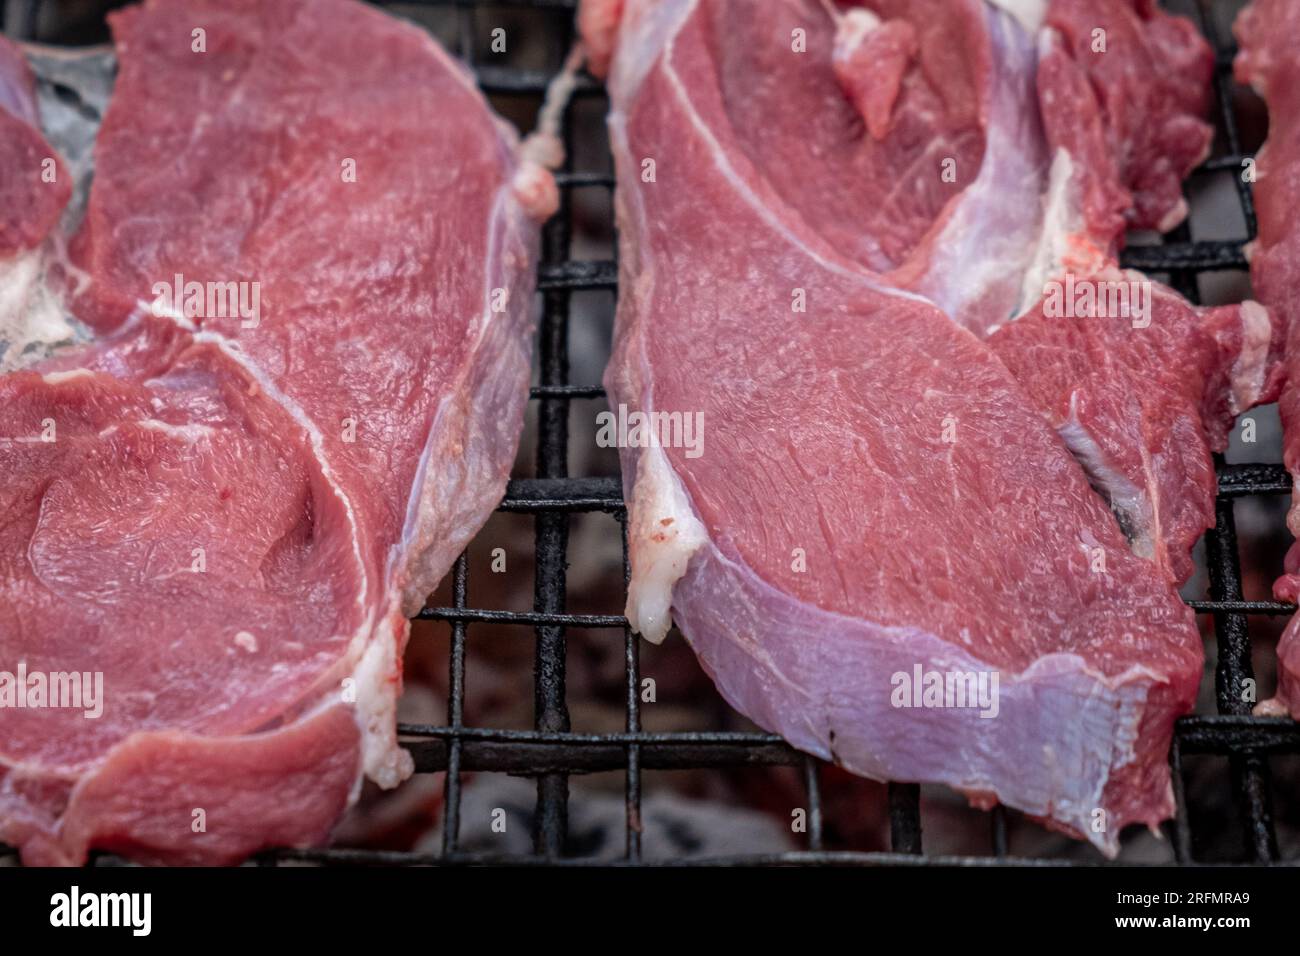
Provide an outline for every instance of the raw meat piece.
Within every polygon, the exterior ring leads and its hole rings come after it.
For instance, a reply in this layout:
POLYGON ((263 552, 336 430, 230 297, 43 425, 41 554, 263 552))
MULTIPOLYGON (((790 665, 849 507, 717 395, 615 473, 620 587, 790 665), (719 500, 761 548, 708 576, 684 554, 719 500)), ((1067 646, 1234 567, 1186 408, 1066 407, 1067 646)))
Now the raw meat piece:
POLYGON ((367 776, 390 788, 411 772, 410 757, 397 745, 394 712, 408 620, 500 498, 515 451, 529 373, 531 295, 536 225, 555 196, 549 175, 521 156, 514 135, 493 117, 469 76, 423 32, 349 0, 154 0, 111 17, 121 68, 96 149, 95 182, 67 272, 67 303, 99 332, 97 341, 0 379, 0 594, 0 670, 103 674, 102 716, 54 708, 7 710, 0 734, 0 839, 19 844, 27 863, 77 863, 95 846, 155 862, 230 863, 263 846, 320 841, 367 776), (160 290, 183 283, 230 283, 244 312, 222 311, 215 297, 167 299, 160 290))
POLYGON ((1084 209, 1095 236, 1108 243, 1122 239, 1124 227, 1168 231, 1185 220, 1188 209, 1180 188, 1187 174, 1205 159, 1214 135, 1205 119, 1214 64, 1213 52, 1190 21, 1161 12, 1156 0, 1053 0, 1047 4, 1039 83, 1045 123, 1053 148, 1067 148, 1087 185, 1084 209), (1115 222, 1116 214, 1128 222, 1115 222))
POLYGON ((19 47, 0 35, 0 168, 6 171, 0 183, 0 261, 38 246, 53 227, 68 198, 71 186, 57 155, 40 133, 36 107, 34 79, 19 47), (51 167, 45 165, 45 160, 52 160, 51 167))
MULTIPOLYGON (((1223 448, 1236 413, 1274 397, 1281 331, 1263 309, 1205 312, 1181 303, 1175 293, 1139 275, 1120 275, 1117 260, 1126 228, 1170 228, 1186 216, 1180 181, 1207 154, 1213 131, 1204 120, 1214 56, 1189 21, 1167 16, 1144 0, 1020 4, 1014 7, 1040 34, 974 0, 881 1, 837 13, 839 23, 794 4, 776 4, 781 40, 718 45, 719 80, 741 148, 779 195, 828 241, 893 284, 919 292, 973 332, 987 337, 1109 501, 1136 549, 1180 583, 1191 573, 1190 549, 1213 520, 1212 452, 1223 448), (1133 330, 1128 315, 1061 318, 1043 314, 1044 292, 1052 280, 1096 287, 1136 283, 1150 296, 1157 327, 1133 330), (1038 362, 1046 354, 1068 355, 1068 369, 1038 362), (805 53, 795 53, 793 30, 805 31, 805 53)), ((586 22, 607 23, 611 16, 597 3, 584 9, 586 22)), ((599 31, 589 41, 599 49, 610 41, 599 31)))
POLYGON ((1211 452, 1227 449, 1230 430, 1241 412, 1275 398, 1282 336, 1270 312, 1257 303, 1198 310, 1165 286, 1112 266, 1064 279, 1078 287, 1142 287, 1149 298, 1144 318, 1118 314, 1060 317, 1041 305, 997 330, 988 342, 1056 429, 1112 509, 1136 553, 1155 562, 1177 585, 1187 581, 1194 568, 1190 552, 1205 530, 1213 526, 1217 481, 1211 452))
POLYGON ((46 242, 70 196, 72 187, 68 171, 39 129, 33 76, 19 48, 0 35, 0 170, 5 171, 0 181, 0 373, 21 362, 32 340, 60 334, 49 329, 44 311, 37 306, 47 254, 46 242))
POLYGON ((605 380, 613 402, 643 412, 703 416, 704 447, 624 447, 633 573, 628 613, 636 629, 653 640, 665 636, 671 613, 728 701, 799 747, 874 778, 947 782, 982 806, 1006 802, 1115 853, 1125 823, 1157 824, 1174 810, 1166 756, 1174 719, 1192 706, 1203 657, 1193 618, 1159 568, 1135 555, 1078 465, 1003 363, 976 337, 1010 314, 1039 247, 1044 211, 1001 161, 1045 184, 1048 163, 1038 120, 1019 111, 1032 102, 1036 40, 1010 15, 973 3, 871 5, 881 21, 913 18, 922 68, 906 72, 884 140, 870 136, 854 105, 862 96, 831 64, 837 27, 822 3, 628 2, 615 33, 588 36, 598 56, 612 52, 610 131, 617 165, 622 277, 615 353, 605 380), (897 693, 918 674, 998 680, 995 716, 897 693), (957 159, 951 187, 933 173, 947 157, 957 159), (795 30, 806 31, 806 53, 791 46, 795 30), (956 274, 935 263, 962 262, 956 274))
POLYGON ((1224 450, 1237 414, 1276 397, 1282 339, 1280 323, 1256 303, 1211 310, 1195 309, 1171 289, 1117 266, 1125 228, 1168 230, 1187 215, 1180 181, 1208 153, 1213 131, 1203 120, 1213 67, 1213 54, 1188 21, 1162 14, 1148 0, 1056 0, 1049 6, 1040 52, 1038 83, 1044 131, 1053 157, 1043 241, 1035 265, 1024 278, 1027 302, 1043 294, 1048 283, 1102 297, 1131 289, 1129 303, 1061 315, 1060 300, 1046 296, 1013 320, 998 324, 988 341, 1063 438, 1115 512, 1136 552, 1155 561, 1179 585, 1192 574, 1191 548, 1214 520, 1215 479, 1212 452, 1224 450))
MULTIPOLYGON (((1296 371, 1300 356, 1300 53, 1300 6, 1283 0, 1256 0, 1240 15, 1235 28, 1242 49, 1235 66, 1239 81, 1251 84, 1268 103, 1270 120, 1268 141, 1258 155, 1255 194, 1259 225, 1258 238, 1251 248, 1251 274, 1257 296, 1281 316, 1287 330, 1287 357, 1279 406, 1284 430, 1284 462, 1293 476, 1300 476, 1300 385, 1296 371)), ((1300 616, 1292 619, 1278 645, 1278 696, 1259 705, 1257 712, 1272 715, 1289 713, 1300 720, 1300 616)), ((1277 600, 1300 601, 1300 544, 1293 544, 1286 558, 1283 576, 1273 585, 1277 600)), ((1300 496, 1294 496, 1287 524, 1293 535, 1300 538, 1300 496)))

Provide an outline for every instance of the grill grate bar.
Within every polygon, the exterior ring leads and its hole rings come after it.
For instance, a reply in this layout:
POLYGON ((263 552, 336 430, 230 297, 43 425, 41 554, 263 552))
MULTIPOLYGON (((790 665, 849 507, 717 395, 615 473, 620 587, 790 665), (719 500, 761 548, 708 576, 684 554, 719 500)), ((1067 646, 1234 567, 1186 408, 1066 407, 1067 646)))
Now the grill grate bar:
POLYGON ((895 853, 918 855, 922 854, 920 811, 920 788, 918 784, 890 782, 887 788, 889 812, 891 847, 895 853))
POLYGON ((555 386, 534 386, 530 391, 530 398, 568 398, 572 399, 599 398, 605 396, 605 389, 601 386, 561 385, 555 386))
POLYGON ((990 812, 992 850, 995 857, 1004 858, 1009 855, 1008 814, 1006 807, 1002 805, 996 805, 990 812))
POLYGON ((545 265, 539 271, 538 288, 544 291, 561 289, 574 290, 617 289, 617 267, 613 260, 607 261, 576 261, 545 265))
POLYGON ((1222 601, 1189 601, 1185 603, 1199 613, 1211 613, 1234 612, 1241 614, 1286 615, 1293 614, 1297 609, 1295 605, 1286 602, 1266 601, 1226 600, 1222 601))
POLYGON ((819 775, 820 762, 815 758, 804 754, 802 762, 804 788, 807 799, 807 836, 808 848, 814 852, 822 849, 823 838, 822 825, 823 827, 819 775))
POLYGON ((1245 755, 1290 754, 1300 753, 1300 724, 1287 718, 1261 718, 1246 716, 1224 716, 1206 715, 1181 718, 1176 725, 1177 737, 1182 753, 1241 754, 1245 755))
POLYGON ((603 511, 618 514, 624 507, 621 484, 618 478, 542 478, 514 480, 508 484, 506 496, 499 510, 520 512, 543 511, 603 511))
POLYGON ((1176 863, 1183 865, 1191 863, 1193 859, 1190 827, 1188 823, 1188 814, 1182 762, 1183 738, 1180 733, 1176 732, 1170 748, 1171 778, 1175 801, 1175 817, 1167 824, 1166 831, 1171 833, 1171 841, 1176 863))
MULTIPOLYGON (((615 512, 624 508, 621 480, 613 477, 550 479, 519 479, 510 481, 501 510, 527 510, 543 507, 561 508, 579 506, 615 512)), ((1238 497, 1268 494, 1290 494, 1292 489, 1289 477, 1282 466, 1260 465, 1221 465, 1219 475, 1219 495, 1223 497, 1238 497)), ((568 393, 558 392, 550 397, 561 398, 572 397, 568 393)))
MULTIPOLYGON (((593 629, 619 629, 628 626, 627 618, 621 615, 576 614, 532 612, 517 612, 487 609, 444 607, 422 609, 415 619, 493 623, 526 626, 569 626, 593 629)), ((1198 613, 1220 613, 1288 615, 1297 611, 1294 605, 1281 602, 1230 600, 1226 601, 1187 601, 1188 606, 1198 613)))
MULTIPOLYGON (((577 747, 607 745, 721 746, 742 747, 785 743, 780 736, 759 731, 698 731, 595 733, 556 732, 508 728, 456 727, 402 722, 397 727, 403 738, 428 738, 530 743, 549 743, 577 747)), ((1183 753, 1300 753, 1300 724, 1287 718, 1267 718, 1227 715, 1191 715, 1177 719, 1175 728, 1183 753)))
POLYGON ((1233 55, 1222 55, 1230 46, 1222 41, 1213 13, 1206 0, 1197 0, 1197 12, 1203 32, 1215 50, 1221 52, 1217 58, 1214 82, 1216 101, 1228 152, 1219 168, 1232 168, 1237 174, 1234 179, 1246 226, 1247 242, 1257 237, 1257 217, 1250 184, 1242 172, 1247 160, 1253 158, 1242 153, 1239 131, 1232 98, 1233 55))
MULTIPOLYGON (((625 858, 633 863, 641 858, 642 842, 641 805, 642 801, 641 760, 642 756, 640 703, 641 684, 640 673, 640 641, 631 628, 625 626, 623 630, 627 687, 625 728, 629 737, 626 755, 625 796, 626 813, 625 858)), ((624 600, 626 600, 631 578, 631 571, 626 512, 620 512, 618 516, 623 559, 624 600)))
MULTIPOLYGON (((567 732, 571 724, 566 701, 566 624, 557 620, 539 623, 536 629, 534 725, 541 732, 567 732)), ((535 518, 535 610, 540 614, 562 616, 565 607, 569 513, 563 509, 537 510, 535 518)), ((570 296, 567 284, 538 282, 544 293, 540 341, 541 385, 552 387, 569 386, 568 327, 570 296)), ((546 858, 563 857, 567 838, 568 776, 562 767, 554 767, 537 778, 537 806, 533 821, 535 853, 546 858)), ((540 480, 568 479, 569 402, 554 395, 540 399, 536 467, 540 480)), ((558 212, 543 230, 542 277, 556 270, 570 272, 572 193, 563 191, 558 212)), ((573 150, 572 115, 566 103, 561 120, 565 153, 564 171, 569 171, 573 150)), ((567 19, 556 35, 558 59, 562 60, 572 41, 572 29, 567 19)))
POLYGON ((416 619, 523 625, 537 627, 623 628, 627 626, 627 619, 621 615, 606 615, 536 612, 516 612, 485 609, 461 609, 454 608, 427 608, 421 611, 416 619))
MULTIPOLYGON (((461 769, 520 773, 550 771, 581 773, 624 769, 629 751, 638 751, 638 769, 694 769, 745 766, 803 766, 805 788, 808 792, 810 833, 814 833, 813 820, 820 820, 820 787, 808 786, 807 757, 774 735, 761 733, 709 732, 581 734, 483 728, 463 728, 402 724, 398 730, 421 772, 449 770, 453 746, 460 743, 461 769)), ((1176 725, 1175 739, 1179 756, 1197 754, 1250 758, 1300 754, 1300 729, 1290 720, 1206 716, 1181 718, 1176 725)), ((891 831, 897 838, 894 849, 904 853, 920 845, 920 834, 908 817, 914 806, 913 784, 890 785, 891 831)))
MULTIPOLYGON (((463 729, 465 661, 465 644, 468 625, 467 621, 456 621, 451 623, 450 671, 449 680, 448 723, 454 735, 448 748, 444 799, 443 838, 443 853, 449 855, 456 852, 459 830, 461 787, 461 765, 463 737, 459 732, 463 729)), ((468 558, 463 553, 454 564, 453 599, 457 608, 463 608, 467 605, 468 558)))
MULTIPOLYGON (((1247 616, 1239 611, 1218 610, 1213 614, 1218 658, 1215 671, 1216 705, 1221 715, 1249 716, 1254 695, 1248 700, 1244 689, 1255 685, 1247 616)), ((1276 859, 1277 849, 1269 795, 1271 775, 1267 764, 1258 756, 1230 756, 1229 773, 1242 821, 1246 856, 1262 863, 1276 859)), ((1216 526, 1206 535, 1206 557, 1213 596, 1219 601, 1238 602, 1244 600, 1233 498, 1220 495, 1216 502, 1216 526)), ((1222 127, 1231 154, 1241 153, 1231 98, 1232 58, 1220 57, 1215 69, 1215 95, 1222 127)), ((1249 237, 1254 238, 1255 217, 1250 187, 1243 176, 1233 176, 1249 237)), ((1218 38, 1214 17, 1204 0, 1198 0, 1196 9, 1203 32, 1218 52, 1225 48, 1218 38)), ((1216 471, 1225 465, 1222 455, 1215 455, 1216 471)))
MULTIPOLYGON (((622 771, 628 766, 627 754, 630 745, 638 749, 638 769, 687 770, 751 767, 800 766, 805 756, 783 744, 700 744, 688 747, 679 742, 661 744, 604 742, 588 745, 574 745, 545 740, 534 742, 504 742, 467 740, 462 743, 459 768, 465 772, 491 772, 539 776, 539 784, 550 779, 567 779, 570 774, 622 771)), ((411 753, 417 772, 439 772, 448 769, 449 741, 438 739, 426 739, 403 743, 411 753)), ((539 803, 543 810, 534 821, 535 837, 540 830, 540 845, 534 848, 540 855, 558 857, 563 846, 563 822, 552 824, 544 802, 553 792, 539 791, 539 803), (548 835, 543 827, 553 825, 558 828, 548 835)), ((565 810, 563 799, 551 812, 565 810)))
POLYGON ((1211 271, 1232 269, 1243 270, 1249 267, 1243 243, 1234 241, 1204 241, 1200 242, 1180 242, 1157 246, 1131 246, 1122 253, 1121 262, 1124 267, 1150 273, 1157 273, 1179 270, 1211 271))
POLYGON ((1220 496, 1231 497, 1271 494, 1290 494, 1292 490, 1292 480, 1284 465, 1254 464, 1225 464, 1219 463, 1217 467, 1220 496))

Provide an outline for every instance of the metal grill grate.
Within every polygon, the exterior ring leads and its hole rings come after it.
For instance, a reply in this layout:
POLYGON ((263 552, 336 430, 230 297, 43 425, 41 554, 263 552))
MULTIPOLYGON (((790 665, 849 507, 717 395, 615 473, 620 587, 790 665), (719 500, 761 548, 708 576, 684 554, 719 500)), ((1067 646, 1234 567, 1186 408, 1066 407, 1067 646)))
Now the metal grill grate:
MULTIPOLYGON (((562 198, 560 212, 545 226, 539 281, 543 304, 539 344, 541 381, 530 393, 538 405, 536 478, 511 481, 500 510, 534 516, 536 557, 533 612, 469 607, 467 561, 463 554, 454 567, 450 607, 425 607, 418 619, 446 622, 451 631, 448 714, 445 726, 399 725, 420 773, 446 772, 443 847, 437 854, 335 848, 271 851, 257 857, 264 866, 290 861, 379 864, 580 864, 595 861, 565 856, 569 775, 611 770, 625 773, 626 823, 625 862, 640 863, 643 770, 785 765, 801 768, 808 814, 805 850, 783 854, 688 861, 718 864, 1061 864, 1073 861, 1008 856, 1008 810, 991 810, 988 856, 940 857, 923 855, 919 786, 893 783, 888 788, 891 849, 889 853, 855 853, 824 850, 817 760, 797 752, 775 735, 725 732, 643 733, 639 708, 639 645, 621 613, 576 614, 566 611, 566 562, 570 516, 582 512, 605 513, 622 532, 624 582, 628 575, 626 520, 619 479, 568 475, 568 403, 605 395, 602 388, 568 382, 568 328, 571 294, 578 290, 616 290, 616 262, 571 260, 573 192, 580 189, 613 190, 612 175, 564 168, 557 176, 562 198), (486 623, 532 628, 535 633, 535 725, 532 731, 470 727, 464 723, 466 645, 472 625, 486 623), (459 849, 461 775, 473 771, 527 775, 538 782, 532 856, 488 857, 459 849), (570 626, 621 633, 625 648, 626 725, 623 733, 571 733, 566 700, 566 629, 570 626)), ((1212 614, 1218 643, 1215 716, 1190 716, 1179 720, 1171 753, 1178 813, 1168 825, 1176 861, 1194 863, 1181 766, 1185 754, 1225 756, 1246 839, 1246 859, 1260 863, 1277 861, 1278 849, 1270 802, 1269 756, 1300 753, 1300 726, 1288 719, 1257 719, 1231 689, 1253 675, 1247 615, 1290 615, 1296 608, 1286 603, 1244 600, 1234 515, 1235 498, 1289 494, 1292 482, 1281 465, 1230 465, 1218 458, 1217 528, 1207 534, 1208 599, 1188 602, 1200 614, 1212 614)), ((486 93, 540 99, 550 77, 544 72, 473 63, 481 8, 529 8, 548 18, 559 62, 572 39, 575 0, 419 0, 404 6, 455 8, 460 55, 470 63, 486 93)), ((1175 288, 1196 302, 1200 273, 1247 269, 1243 241, 1194 242, 1186 225, 1160 245, 1130 248, 1123 265, 1168 277, 1175 288)), ((1244 156, 1232 101, 1231 48, 1215 22, 1213 0, 1196 0, 1195 14, 1217 53, 1217 122, 1226 153, 1208 162, 1195 176, 1241 169, 1244 156)), ((1250 186, 1235 175, 1248 237, 1253 239, 1256 223, 1250 186)), ((41 0, 24 0, 18 34, 33 37, 41 0)), ((599 84, 587 77, 578 84, 578 97, 604 96, 599 84)), ((565 114, 566 151, 572 156, 573 116, 565 114)), ((610 595, 610 605, 621 609, 625 594, 610 595)))

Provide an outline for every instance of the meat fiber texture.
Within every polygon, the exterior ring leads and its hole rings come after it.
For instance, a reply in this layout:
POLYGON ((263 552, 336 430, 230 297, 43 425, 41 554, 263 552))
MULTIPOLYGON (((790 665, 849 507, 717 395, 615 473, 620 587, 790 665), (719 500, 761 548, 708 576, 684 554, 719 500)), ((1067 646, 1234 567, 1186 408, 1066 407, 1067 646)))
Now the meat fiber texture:
MULTIPOLYGON (((547 172, 520 158, 515 134, 493 117, 469 75, 420 30, 350 0, 155 0, 111 16, 120 72, 96 145, 94 181, 82 226, 68 245, 47 239, 47 273, 68 313, 91 325, 97 338, 0 378, 0 670, 27 677, 25 705, 11 696, 0 720, 0 840, 18 845, 28 864, 78 864, 96 847, 153 863, 231 863, 262 847, 321 842, 367 777, 392 788, 413 770, 394 725, 409 618, 499 500, 515 453, 529 378, 535 222, 549 213, 555 190, 547 172), (66 694, 36 703, 34 676, 77 675, 103 693, 70 708, 66 694), (226 308, 165 290, 186 282, 234 289, 226 308)), ((63 194, 37 189, 35 158, 54 154, 35 130, 22 63, 6 48, 3 153, 20 159, 5 181, 5 242, 38 248, 63 194)))
MULTIPOLYGON (((1288 333, 1284 378, 1279 405, 1284 432, 1284 462, 1293 476, 1300 475, 1300 305, 1300 51, 1300 6, 1293 3, 1257 0, 1243 12, 1234 28, 1242 47, 1235 67, 1238 79, 1253 86, 1266 101, 1270 115, 1269 138, 1257 157, 1255 195, 1259 223, 1258 238, 1250 249, 1251 272, 1256 294, 1282 317, 1288 333)), ((1287 626, 1278 646, 1278 688, 1276 697, 1260 704, 1256 711, 1268 715, 1287 714, 1300 720, 1300 616, 1287 626)), ((1300 544, 1294 544, 1286 557, 1283 576, 1273 585, 1278 600, 1300 600, 1300 544)), ((1287 524, 1293 536, 1300 537, 1300 496, 1294 496, 1287 524)))
POLYGON ((1055 0, 1048 9, 1045 32, 1040 35, 1037 84, 1043 128, 1053 160, 1045 184, 1047 222, 1024 286, 1029 301, 1053 281, 1067 300, 1074 289, 1105 294, 1127 288, 1143 307, 1060 316, 1060 302, 1049 297, 995 328, 988 341, 1053 424, 1120 520, 1136 552, 1155 561, 1180 585, 1193 572, 1190 549, 1214 520, 1215 476, 1211 452, 1224 450, 1237 414, 1277 396, 1283 339, 1281 322, 1256 302, 1217 309, 1197 309, 1172 290, 1137 273, 1120 271, 1117 259, 1126 228, 1168 230, 1182 221, 1188 211, 1179 186, 1183 177, 1207 156, 1213 131, 1203 120, 1213 68, 1212 53, 1188 21, 1160 14, 1153 2, 1055 0))
POLYGON ((1174 719, 1192 707, 1204 664, 1200 635, 1176 588, 1215 494, 1209 449, 1223 445, 1234 412, 1264 398, 1273 379, 1275 321, 1260 305, 1200 312, 1164 288, 1153 292, 1153 323, 1141 329, 1089 317, 1042 322, 1048 282, 1121 276, 1114 257, 1126 227, 1169 227, 1185 214, 1178 183, 1206 153, 1211 131, 1200 119, 1213 58, 1192 29, 1142 3, 1060 4, 890 0, 843 8, 812 1, 673 0, 588 3, 578 15, 594 69, 608 63, 622 270, 614 354, 605 379, 614 404, 670 422, 698 421, 696 442, 678 441, 654 424, 622 448, 633 569, 627 614, 644 637, 661 640, 674 620, 730 703, 798 747, 875 779, 947 783, 984 808, 1004 802, 1114 854, 1126 823, 1157 824, 1174 812, 1167 757, 1174 719), (1102 66, 1074 46, 1078 22, 1101 19, 1112 42, 1102 66), (1161 495, 1190 495, 1191 502, 1167 519, 1161 495), (1121 486, 1136 502, 1111 512, 1121 486), (970 706, 980 687, 993 703, 970 706))

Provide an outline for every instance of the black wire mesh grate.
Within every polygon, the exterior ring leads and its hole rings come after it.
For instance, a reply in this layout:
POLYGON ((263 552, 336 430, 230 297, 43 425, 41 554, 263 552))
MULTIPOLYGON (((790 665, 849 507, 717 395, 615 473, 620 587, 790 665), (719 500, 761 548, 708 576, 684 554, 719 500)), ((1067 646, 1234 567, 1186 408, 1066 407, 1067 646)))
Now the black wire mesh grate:
MULTIPOLYGON (((568 409, 572 400, 604 397, 601 387, 570 383, 568 341, 571 295, 580 290, 617 290, 617 262, 571 259, 573 191, 592 188, 613 191, 612 175, 571 169, 571 158, 557 175, 561 209, 545 227, 538 285, 543 304, 539 335, 539 383, 530 390, 538 409, 536 478, 512 480, 499 511, 533 515, 535 543, 534 610, 526 612, 473 607, 468 601, 469 563, 463 554, 453 568, 450 607, 425 607, 416 619, 446 622, 451 634, 446 725, 400 724, 399 731, 420 773, 446 772, 442 844, 440 853, 331 848, 269 851, 256 857, 262 866, 288 862, 389 865, 446 864, 578 865, 611 862, 566 856, 569 775, 614 770, 625 774, 625 863, 663 862, 643 860, 640 840, 643 770, 786 765, 801 770, 807 809, 806 849, 787 853, 666 861, 698 864, 965 865, 1078 865, 1071 859, 1010 857, 1007 809, 989 811, 990 849, 987 856, 928 856, 923 853, 920 788, 912 783, 888 785, 891 852, 838 852, 824 849, 818 760, 796 751, 774 734, 715 732, 648 733, 641 729, 639 643, 621 613, 577 614, 565 609, 569 518, 577 513, 604 513, 621 529, 624 585, 629 575, 626 520, 619 479, 568 475, 568 409), (532 731, 474 727, 465 725, 466 648, 471 625, 487 623, 534 629, 535 722, 532 731), (622 631, 626 677, 625 730, 621 733, 572 733, 566 701, 566 628, 622 631), (466 852, 459 847, 463 773, 510 773, 537 780, 532 855, 503 857, 466 852)), ((1248 615, 1291 615, 1292 604, 1244 599, 1234 512, 1236 498, 1290 494, 1291 480, 1282 465, 1228 464, 1218 457, 1217 527, 1205 535, 1210 588, 1207 599, 1187 602, 1200 614, 1212 615, 1219 649, 1215 678, 1217 714, 1181 718, 1170 754, 1178 814, 1167 826, 1177 863, 1195 864, 1183 777, 1183 756, 1206 754, 1228 757, 1229 781, 1241 816, 1247 860, 1261 864, 1278 861, 1278 847, 1270 799, 1270 756, 1300 753, 1300 723, 1255 717, 1232 689, 1253 676, 1248 615)), ((470 64, 486 94, 540 100, 552 74, 473 61, 482 9, 533 9, 548 18, 558 64, 572 41, 575 0, 418 0, 400 6, 455 9, 457 53, 470 64)), ((1244 243, 1255 236, 1256 219, 1249 183, 1240 174, 1234 177, 1248 235, 1241 241, 1193 241, 1186 225, 1156 246, 1131 247, 1122 265, 1168 277, 1171 285, 1194 302, 1199 300, 1198 276, 1207 272, 1247 270, 1244 243)), ((1216 50, 1216 122, 1226 152, 1205 163, 1196 176, 1241 169, 1245 160, 1232 98, 1232 48, 1215 21, 1215 0, 1194 0, 1199 25, 1216 50)), ((35 39, 42 0, 21 0, 10 34, 35 39)), ((599 83, 584 75, 577 85, 577 97, 604 97, 599 83)), ((568 108, 562 118, 567 156, 572 157, 574 117, 568 108)))

